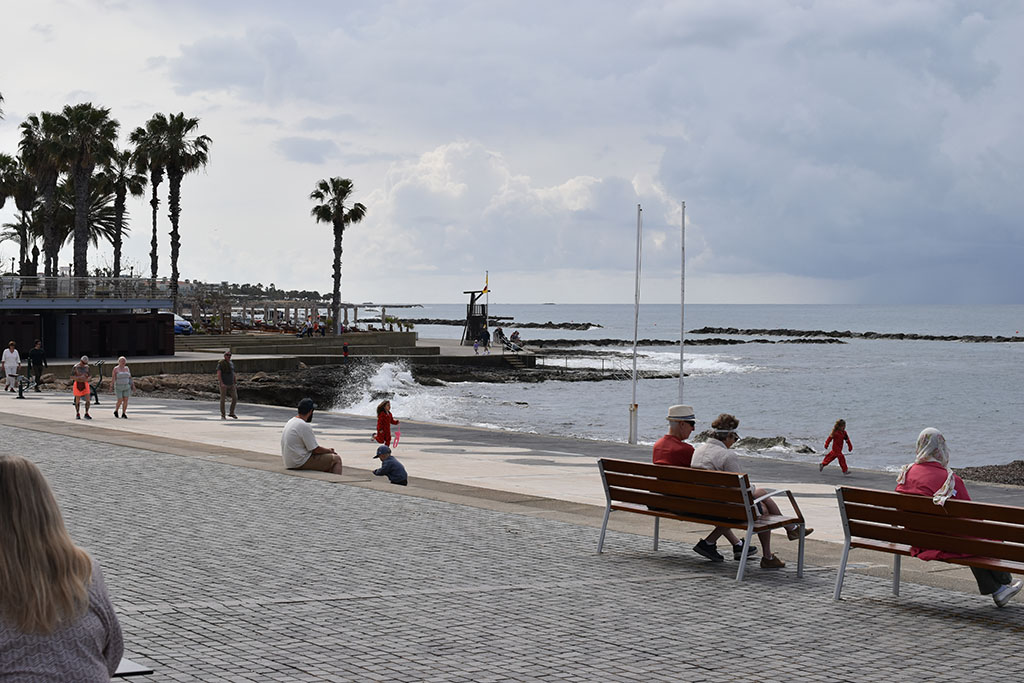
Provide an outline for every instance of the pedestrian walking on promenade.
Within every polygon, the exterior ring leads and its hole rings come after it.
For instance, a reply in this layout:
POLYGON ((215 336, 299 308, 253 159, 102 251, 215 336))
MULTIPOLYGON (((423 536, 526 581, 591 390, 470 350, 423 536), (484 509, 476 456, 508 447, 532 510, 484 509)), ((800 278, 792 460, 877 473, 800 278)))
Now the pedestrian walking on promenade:
POLYGON ((34 376, 35 384, 35 391, 40 393, 41 379, 43 368, 48 366, 45 350, 42 347, 41 340, 36 339, 33 348, 29 352, 29 368, 34 376))
POLYGON ((850 451, 854 450, 846 430, 846 422, 842 419, 838 419, 835 424, 832 431, 826 441, 824 446, 827 450, 831 442, 831 449, 825 456, 819 466, 819 471, 821 471, 833 460, 838 459, 839 464, 844 474, 850 474, 843 451, 844 441, 850 451))
POLYGON ((391 446, 391 425, 398 425, 399 421, 395 420, 390 410, 390 401, 385 400, 378 404, 377 409, 377 429, 372 438, 379 443, 389 447, 391 446))
POLYGON ((122 632, 99 567, 85 550, 75 545, 65 526, 60 509, 46 480, 34 464, 21 456, 0 456, 0 578, 0 680, 35 681, 109 681, 124 654, 122 632))
POLYGON ((238 398, 237 395, 236 376, 232 360, 232 354, 230 350, 224 353, 223 359, 218 362, 217 371, 217 375, 220 393, 220 411, 222 420, 226 420, 228 416, 233 419, 237 419, 235 412, 238 398), (226 399, 229 394, 231 398, 230 410, 227 416, 225 410, 226 399))
POLYGON ((71 372, 72 388, 76 413, 76 419, 81 419, 80 408, 80 403, 83 395, 85 399, 85 419, 90 420, 89 409, 91 401, 91 389, 90 385, 91 373, 88 356, 82 356, 79 363, 73 366, 71 372))
POLYGON ((132 376, 125 357, 121 356, 112 371, 112 380, 113 390, 116 400, 114 416, 119 418, 118 410, 121 409, 121 418, 127 419, 126 411, 131 392, 134 387, 132 376))
POLYGON ((17 389, 17 379, 20 371, 21 359, 20 355, 16 348, 16 343, 12 340, 2 354, 2 363, 5 375, 5 391, 15 392, 17 389))

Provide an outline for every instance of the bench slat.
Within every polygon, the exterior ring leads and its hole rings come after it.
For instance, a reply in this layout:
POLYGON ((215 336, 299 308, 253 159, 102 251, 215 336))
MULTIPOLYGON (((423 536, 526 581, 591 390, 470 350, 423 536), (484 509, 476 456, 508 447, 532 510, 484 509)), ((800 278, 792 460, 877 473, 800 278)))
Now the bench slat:
POLYGON ((666 480, 700 484, 710 486, 741 487, 749 488, 749 482, 746 474, 723 472, 665 465, 659 465, 612 459, 600 459, 599 462, 606 473, 613 472, 644 476, 662 480, 666 480))
POLYGON ((997 541, 1007 541, 1015 543, 1024 543, 1024 526, 1012 526, 1004 523, 913 512, 852 503, 846 503, 846 511, 848 519, 895 525, 914 530, 957 536, 973 537, 997 541))
POLYGON ((623 502, 637 504, 682 515, 697 516, 714 519, 707 522, 717 524, 721 521, 731 521, 746 526, 747 522, 746 508, 742 505, 723 503, 666 496, 609 486, 608 490, 613 502, 623 502))
POLYGON ((890 491, 881 491, 852 487, 838 487, 842 494, 844 501, 848 503, 859 503, 923 513, 941 514, 961 518, 979 519, 1024 525, 1024 508, 1002 505, 950 499, 942 506, 935 505, 930 497, 907 494, 890 491))
MULTIPOLYGON (((705 516, 693 515, 683 515, 665 511, 613 504, 610 509, 652 516, 713 526, 719 526, 746 530, 747 522, 711 519, 705 516)), ((777 516, 769 515, 755 520, 753 529, 755 533, 777 529, 790 524, 795 524, 800 522, 799 518, 782 515, 777 516)))
POLYGON ((850 520, 849 527, 852 536, 912 545, 921 548, 988 557, 1020 562, 1024 562, 1024 546, 988 540, 950 536, 943 533, 929 533, 916 530, 850 520))
POLYGON ((732 487, 710 486, 674 481, 659 480, 643 477, 610 472, 605 472, 606 480, 609 486, 613 486, 617 488, 627 488, 655 492, 668 495, 738 504, 744 504, 743 493, 736 485, 737 481, 733 478, 732 487))
MULTIPOLYGON (((973 556, 969 558, 952 558, 941 561, 964 566, 969 566, 1020 574, 1024 574, 1024 563, 1015 562, 990 558, 973 556)), ((865 549, 906 556, 911 556, 911 547, 907 545, 862 539, 851 542, 851 547, 865 549)))

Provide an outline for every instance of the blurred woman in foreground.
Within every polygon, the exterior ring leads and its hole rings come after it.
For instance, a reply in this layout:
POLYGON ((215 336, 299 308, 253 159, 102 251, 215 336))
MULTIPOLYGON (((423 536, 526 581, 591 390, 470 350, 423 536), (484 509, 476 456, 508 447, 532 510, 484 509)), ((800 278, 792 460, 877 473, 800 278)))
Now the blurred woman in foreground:
POLYGON ((0 654, 0 680, 107 682, 115 671, 123 653, 122 633, 98 566, 83 549, 75 546, 66 529, 57 503, 43 475, 34 464, 22 457, 0 455, 0 654))

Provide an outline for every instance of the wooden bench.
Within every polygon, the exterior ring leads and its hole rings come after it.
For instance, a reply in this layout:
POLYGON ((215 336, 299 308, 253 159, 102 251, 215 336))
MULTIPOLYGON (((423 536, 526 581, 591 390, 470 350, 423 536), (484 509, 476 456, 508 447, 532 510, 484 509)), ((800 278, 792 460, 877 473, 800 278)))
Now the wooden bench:
POLYGON ((602 552, 608 521, 612 510, 654 516, 654 551, 658 549, 660 519, 664 518, 719 527, 726 527, 745 530, 744 549, 735 580, 741 581, 744 575, 749 548, 754 534, 794 524, 799 525, 799 543, 797 576, 802 578, 804 553, 804 518, 791 492, 787 490, 771 490, 763 496, 754 500, 747 474, 714 471, 600 458, 599 463, 607 504, 598 544, 598 553, 602 552), (755 505, 764 499, 783 494, 787 495, 796 516, 776 515, 757 515, 755 505))
POLYGON ((901 557, 911 555, 911 546, 970 555, 969 557, 934 560, 948 563, 1014 573, 1024 573, 1024 508, 949 499, 944 506, 933 504, 931 497, 851 487, 836 487, 836 493, 845 534, 845 542, 833 599, 840 599, 850 548, 861 548, 893 554, 893 594, 899 596, 901 557))

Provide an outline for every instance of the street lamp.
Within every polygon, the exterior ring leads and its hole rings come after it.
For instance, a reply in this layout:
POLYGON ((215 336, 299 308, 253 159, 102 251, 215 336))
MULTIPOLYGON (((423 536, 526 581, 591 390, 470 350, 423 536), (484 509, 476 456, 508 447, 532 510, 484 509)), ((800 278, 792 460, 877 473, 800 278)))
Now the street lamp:
POLYGON ((15 275, 15 257, 11 256, 11 275, 15 275))

